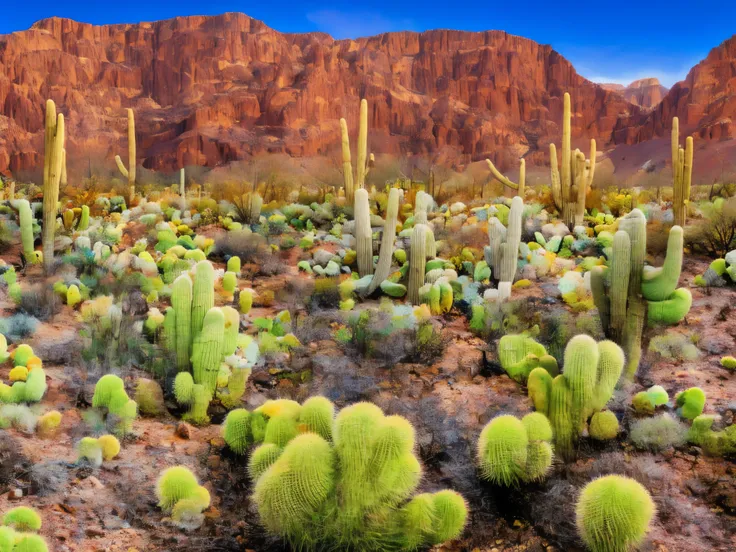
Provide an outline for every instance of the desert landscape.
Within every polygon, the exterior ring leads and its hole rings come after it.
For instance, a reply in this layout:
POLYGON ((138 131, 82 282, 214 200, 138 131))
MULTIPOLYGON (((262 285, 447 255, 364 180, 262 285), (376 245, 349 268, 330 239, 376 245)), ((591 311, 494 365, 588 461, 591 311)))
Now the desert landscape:
POLYGON ((240 12, 135 23, 96 25, 53 16, 0 37, 0 552, 317 551, 629 552, 732 551, 736 548, 736 134, 736 35, 721 43, 670 88, 652 76, 624 84, 588 81, 553 47, 501 31, 401 31, 337 40, 324 32, 282 33, 240 12))

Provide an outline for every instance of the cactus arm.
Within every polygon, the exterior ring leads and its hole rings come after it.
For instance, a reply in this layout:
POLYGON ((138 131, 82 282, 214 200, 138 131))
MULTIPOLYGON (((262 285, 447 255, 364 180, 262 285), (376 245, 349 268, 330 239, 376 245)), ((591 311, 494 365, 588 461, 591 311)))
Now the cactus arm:
POLYGON ((557 150, 554 143, 550 143, 549 147, 550 151, 550 164, 551 184, 553 201, 558 210, 561 211, 563 202, 562 196, 561 181, 559 169, 558 165, 557 150))
POLYGON ((614 237, 611 265, 610 288, 610 334, 615 341, 621 340, 624 334, 624 329, 626 325, 629 282, 631 275, 631 244, 629 236, 625 231, 617 231, 614 237))
POLYGON ((349 202, 353 201, 354 188, 353 175, 349 137, 346 119, 342 118, 340 120, 343 173, 346 200, 349 202))
POLYGON ((589 161, 590 165, 588 173, 586 188, 589 190, 592 186, 594 179, 596 164, 596 160, 597 152, 596 143, 595 139, 590 139, 590 148, 589 161))
POLYGON ((119 155, 115 155, 115 161, 119 170, 121 173, 126 179, 129 178, 129 173, 127 169, 125 167, 122 160, 119 155))
MULTIPOLYGON (((486 162, 489 168, 494 177, 498 180, 504 185, 515 190, 519 190, 520 184, 515 183, 501 173, 500 172, 491 161, 490 159, 486 159, 486 162)), ((522 158, 522 164, 524 161, 522 158)))
POLYGON ((216 389, 217 375, 221 365, 225 325, 225 317, 221 308, 213 307, 207 313, 204 319, 201 332, 196 336, 192 348, 192 362, 194 383, 203 385, 211 396, 216 389))
POLYGON ((363 188, 359 188, 354 192, 355 203, 355 231, 358 271, 361 277, 372 274, 373 272, 373 252, 372 229, 370 223, 370 219, 369 196, 368 191, 363 188))
POLYGON ((563 200, 563 210, 566 203, 571 200, 570 194, 572 185, 571 164, 571 101, 569 93, 565 92, 563 99, 563 126, 561 150, 561 168, 560 172, 561 184, 561 192, 563 200))
POLYGON ((430 228, 423 224, 416 224, 412 232, 410 253, 408 299, 411 304, 417 305, 421 303, 420 298, 419 289, 424 285, 426 261, 427 234, 430 228))
POLYGON ((670 297, 674 292, 677 286, 681 272, 683 257, 683 248, 684 242, 683 229, 679 226, 673 226, 670 231, 668 242, 667 251, 664 263, 662 267, 650 270, 645 270, 642 276, 642 295, 649 301, 662 301, 670 297))
POLYGON ((399 202, 401 191, 397 188, 392 188, 389 192, 385 221, 383 230, 378 262, 373 279, 366 292, 366 295, 373 293, 389 275, 392 261, 396 232, 396 228, 398 220, 399 202))
POLYGON ((688 313, 692 304, 692 296, 689 290, 685 288, 679 288, 667 299, 660 301, 649 301, 647 312, 649 325, 660 324, 664 324, 671 325, 679 323, 688 313))
POLYGON ((129 194, 129 205, 133 200, 135 195, 136 173, 136 148, 135 127, 135 123, 133 109, 127 109, 128 125, 128 172, 129 194))
POLYGON ((621 220, 619 227, 629 234, 631 246, 631 254, 627 321, 624 333, 623 346, 627 359, 627 372, 631 378, 636 372, 641 354, 641 339, 646 316, 646 305, 641 295, 641 282, 646 251, 646 219, 643 213, 638 209, 634 209, 621 220))
POLYGON ((192 298, 193 288, 189 275, 185 273, 176 278, 172 286, 172 298, 171 298, 174 320, 173 325, 175 329, 173 342, 168 345, 171 350, 176 352, 177 366, 178 371, 185 371, 189 369, 192 342, 191 325, 192 298))
POLYGON ((362 99, 360 103, 359 131, 357 148, 356 187, 359 189, 365 187, 365 180, 367 172, 367 146, 368 124, 368 107, 366 99, 362 99))
POLYGON ((686 140, 685 154, 683 170, 683 202, 685 206, 685 215, 686 213, 686 206, 690 198, 692 178, 693 160, 694 151, 693 138, 692 136, 688 136, 686 140))

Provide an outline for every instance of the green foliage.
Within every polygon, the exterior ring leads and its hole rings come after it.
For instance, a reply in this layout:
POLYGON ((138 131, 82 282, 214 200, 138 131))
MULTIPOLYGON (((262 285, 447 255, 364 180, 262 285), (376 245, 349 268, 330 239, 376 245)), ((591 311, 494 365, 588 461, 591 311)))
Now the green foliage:
POLYGON ((672 332, 668 332, 652 338, 649 345, 649 350, 656 352, 665 358, 683 361, 689 361, 696 360, 700 354, 696 346, 688 336, 678 333, 672 332))
POLYGON ((706 397, 704 392, 700 388, 694 387, 678 393, 675 398, 675 403, 679 414, 686 419, 693 420, 702 414, 705 405, 706 397))
POLYGON ((98 408, 109 408, 111 401, 115 395, 121 391, 125 392, 123 380, 118 376, 111 374, 106 374, 101 377, 95 386, 95 389, 92 401, 92 406, 98 408))
POLYGON ((40 530, 42 523, 41 518, 37 512, 31 508, 23 506, 19 506, 11 509, 4 514, 3 519, 3 525, 8 526, 17 531, 24 532, 31 531, 36 532, 40 530))
POLYGON ((495 484, 507 486, 517 485, 521 482, 527 482, 543 479, 551 466, 553 456, 551 444, 552 436, 552 429, 546 417, 539 413, 532 413, 519 420, 513 416, 507 415, 496 417, 483 428, 478 443, 478 461, 481 471, 481 477, 495 484))
POLYGON ((502 367, 512 378, 520 383, 526 383, 530 373, 534 368, 539 367, 545 368, 552 376, 556 376, 558 372, 557 362, 552 356, 547 354, 546 349, 532 338, 522 334, 520 335, 506 335, 501 338, 498 345, 499 359, 502 367))
POLYGON ((14 552, 48 552, 48 547, 43 538, 38 535, 30 534, 19 535, 12 550, 14 552))
POLYGON ((616 475, 609 475, 590 482, 581 493, 576 506, 577 525, 580 536, 592 552, 627 552, 641 543, 649 530, 650 523, 655 514, 656 508, 647 490, 633 479, 616 475))
POLYGON ((262 522, 268 530, 285 538, 297 549, 312 550, 327 548, 359 550, 411 550, 457 537, 465 524, 467 508, 463 499, 455 493, 445 491, 431 495, 419 495, 407 502, 419 482, 421 468, 414 454, 414 430, 406 420, 397 416, 384 416, 379 408, 369 403, 359 403, 341 410, 331 425, 332 441, 312 432, 296 434, 286 443, 281 439, 270 439, 274 422, 283 429, 288 421, 301 424, 304 430, 322 427, 333 417, 327 400, 321 398, 307 403, 302 407, 290 401, 269 401, 262 410, 269 419, 266 441, 280 440, 283 451, 276 442, 263 445, 253 452, 248 470, 255 480, 254 498, 262 522))
POLYGON ((721 358, 720 365, 729 370, 736 370, 736 358, 732 356, 725 356, 721 358))
POLYGON ((181 519, 184 514, 199 513, 208 507, 210 503, 209 493, 204 487, 200 486, 196 477, 189 469, 183 466, 175 466, 165 470, 160 476, 156 484, 155 492, 159 501, 158 506, 166 512, 172 512, 172 516, 181 519))

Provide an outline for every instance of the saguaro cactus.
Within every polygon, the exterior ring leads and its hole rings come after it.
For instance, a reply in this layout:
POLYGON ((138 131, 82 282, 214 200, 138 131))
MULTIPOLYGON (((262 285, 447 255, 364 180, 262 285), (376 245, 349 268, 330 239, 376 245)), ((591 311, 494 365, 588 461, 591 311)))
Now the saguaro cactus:
POLYGON ((132 109, 127 108, 128 136, 128 167, 127 170, 119 155, 114 156, 116 163, 122 175, 128 179, 129 191, 128 203, 132 203, 135 196, 136 166, 136 149, 135 126, 134 114, 132 109))
POLYGON ((26 263, 33 263, 37 262, 37 255, 34 248, 33 218, 33 213, 29 202, 24 199, 19 200, 15 200, 14 205, 18 212, 21 235, 21 242, 24 256, 26 263))
POLYGON ((687 289, 676 289, 682 265, 683 232, 681 227, 675 226, 670 230, 666 260, 661 268, 644 267, 646 252, 646 218, 640 210, 635 209, 620 220, 619 229, 614 236, 612 255, 608 267, 595 267, 591 273, 591 288, 606 336, 622 346, 626 354, 628 376, 633 377, 637 370, 641 354, 641 344, 643 329, 649 306, 651 321, 671 324, 680 321, 687 313, 692 299, 687 289))
POLYGON ((686 144, 684 149, 679 146, 679 121, 678 117, 673 117, 672 122, 671 141, 672 161, 673 183, 673 211, 675 225, 684 226, 686 222, 687 212, 687 206, 690 196, 692 178, 693 158, 693 139, 691 135, 686 138, 686 144))
POLYGON ((174 337, 175 343, 168 343, 170 349, 175 351, 177 360, 177 371, 184 371, 188 369, 191 355, 191 332, 192 288, 192 283, 189 275, 185 273, 176 278, 172 287, 172 295, 171 300, 172 304, 174 321, 173 326, 175 329, 174 337))
POLYGON ((556 206, 561 213, 565 224, 571 229, 583 222, 585 210, 585 200, 587 192, 593 181, 596 162, 596 142, 592 138, 590 142, 590 156, 587 161, 584 154, 579 150, 571 151, 571 106, 570 95, 566 92, 563 99, 563 126, 561 167, 558 168, 557 150, 555 144, 550 142, 550 159, 553 199, 556 206))
POLYGON ((182 210, 186 209, 186 200, 185 177, 185 169, 180 167, 180 173, 179 192, 181 199, 181 208, 182 210))
POLYGON ((195 384, 202 384, 211 395, 217 388, 217 376, 221 365, 225 327, 225 317, 222 309, 213 306, 205 315, 201 332, 195 337, 192 348, 192 359, 193 377, 195 384))
POLYGON ((354 195, 355 231, 358 271, 361 277, 372 274, 373 272, 373 253, 372 230, 370 222, 370 212, 368 191, 363 188, 359 188, 354 195))
POLYGON ((44 270, 49 271, 53 262, 54 242, 60 182, 64 160, 64 149, 65 131, 63 114, 57 114, 54 102, 50 99, 46 101, 45 130, 44 175, 42 244, 44 270))
POLYGON ((515 183, 499 171, 497 169, 490 159, 486 159, 486 162, 493 176, 504 185, 517 191, 517 195, 523 199, 525 192, 525 159, 520 158, 519 179, 518 183, 515 183))
POLYGON ((489 219, 488 230, 490 245, 484 248, 484 254, 486 262, 491 268, 492 276, 500 282, 514 282, 518 261, 518 252, 521 239, 522 218, 524 206, 521 197, 517 196, 512 199, 507 228, 495 217, 489 219))
POLYGON ((366 292, 366 295, 373 293, 389 275, 393 256, 396 227, 398 219, 399 205, 401 190, 397 188, 392 188, 389 192, 384 226, 383 230, 378 262, 373 279, 366 292))
POLYGON ((209 261, 204 260, 197 263, 195 267, 195 277, 192 296, 191 329, 192 338, 196 338, 202 328, 204 318, 206 314, 214 305, 214 269, 212 265, 209 261))
POLYGON ((368 105, 366 99, 362 99, 360 105, 360 111, 357 158, 355 173, 353 171, 347 122, 344 118, 340 119, 342 146, 343 172, 345 192, 345 197, 348 202, 353 202, 355 190, 363 188, 367 176, 374 158, 372 153, 368 158, 367 149, 368 123, 368 105))
POLYGON ((420 304, 420 294, 419 289, 424 285, 427 254, 427 247, 428 235, 432 232, 425 224, 416 224, 412 233, 410 249, 408 298, 409 302, 416 305, 420 304))

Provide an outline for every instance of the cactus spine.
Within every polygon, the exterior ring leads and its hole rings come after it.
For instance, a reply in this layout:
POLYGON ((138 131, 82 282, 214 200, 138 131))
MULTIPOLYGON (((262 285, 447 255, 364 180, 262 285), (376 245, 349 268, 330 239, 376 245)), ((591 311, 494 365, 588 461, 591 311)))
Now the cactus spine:
POLYGON ((590 156, 587 161, 584 154, 577 149, 573 152, 571 148, 571 104, 570 95, 566 92, 563 99, 563 132, 561 150, 561 167, 558 168, 557 148, 554 144, 550 143, 550 162, 553 199, 556 206, 562 214, 563 220, 570 229, 583 223, 585 211, 585 200, 587 192, 593 181, 596 162, 596 142, 592 138, 590 142, 590 156))
POLYGON ((363 188, 359 188, 354 195, 355 227, 356 247, 358 270, 360 277, 373 274, 373 253, 372 230, 370 222, 370 212, 368 191, 363 188))
POLYGON ((367 290, 366 295, 373 293, 383 282, 389 276, 394 248, 394 242, 396 234, 396 228, 398 220, 399 203, 401 192, 398 188, 392 188, 389 192, 386 213, 378 262, 373 279, 367 290))
POLYGON ((135 126, 134 114, 132 109, 128 108, 127 113, 128 145, 128 167, 127 170, 119 155, 114 156, 116 163, 122 175, 128 179, 129 190, 128 203, 131 204, 135 196, 136 168, 136 149, 135 126))
POLYGON ((686 144, 684 149, 679 146, 679 121, 678 117, 673 117, 672 122, 671 141, 672 161, 673 183, 673 204, 674 224, 685 227, 687 215, 687 206, 689 202, 690 196, 692 178, 693 158, 693 139, 691 135, 686 138, 686 144))
POLYGON ((59 187, 64 159, 64 150, 65 130, 63 113, 57 115, 55 103, 51 100, 46 100, 45 129, 44 174, 43 209, 43 219, 42 242, 44 268, 48 273, 53 262, 55 228, 58 207, 59 187))
POLYGON ((518 253, 521 237, 522 218, 524 206, 521 197, 517 196, 512 199, 507 228, 495 217, 489 219, 488 230, 490 245, 484 248, 484 253, 487 264, 491 267, 492 275, 500 282, 513 282, 516 274, 518 261, 518 253))
POLYGON ((427 225, 422 224, 416 224, 412 233, 410 249, 408 298, 409 302, 416 305, 420 304, 420 288, 424 285, 427 254, 427 246, 428 234, 431 233, 427 225))
POLYGON ((344 118, 340 119, 342 146, 343 171, 345 194, 346 200, 350 203, 354 201, 354 194, 356 190, 364 187, 365 181, 373 161, 373 153, 368 158, 367 149, 368 125, 368 107, 366 99, 361 99, 360 108, 357 160, 355 174, 353 171, 347 122, 344 118))
POLYGON ((505 176, 499 171, 497 169, 490 159, 486 159, 486 162, 493 176, 504 185, 514 190, 516 190, 519 197, 524 198, 525 192, 525 159, 521 158, 520 160, 519 177, 518 183, 515 183, 505 176))

